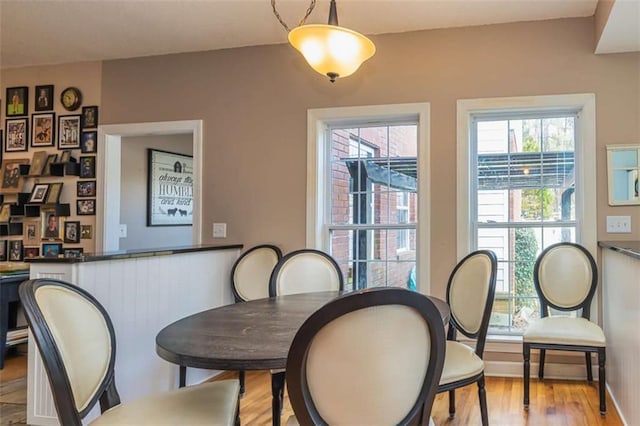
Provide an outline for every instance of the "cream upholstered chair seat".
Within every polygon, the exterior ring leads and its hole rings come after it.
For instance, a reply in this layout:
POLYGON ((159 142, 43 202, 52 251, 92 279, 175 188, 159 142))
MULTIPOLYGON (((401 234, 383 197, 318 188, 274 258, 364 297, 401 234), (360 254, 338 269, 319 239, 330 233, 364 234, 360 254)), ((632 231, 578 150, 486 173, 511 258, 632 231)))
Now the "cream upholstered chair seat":
POLYGON ((443 385, 479 375, 484 369, 484 361, 476 355, 474 349, 462 343, 455 341, 446 341, 446 354, 442 376, 439 385, 443 385))
POLYGON ((424 295, 403 288, 370 288, 337 298, 322 307, 308 318, 299 329, 291 345, 287 361, 287 386, 292 407, 296 418, 290 418, 287 424, 320 425, 410 425, 429 418, 444 363, 445 339, 442 318, 436 306, 424 295))
POLYGON ((65 426, 82 426, 82 420, 99 401, 102 415, 91 424, 100 425, 160 425, 164 424, 181 425, 211 424, 232 426, 238 422, 239 384, 237 380, 220 381, 181 389, 122 404, 115 383, 114 373, 116 346, 114 327, 104 307, 88 292, 72 284, 52 279, 38 279, 22 282, 19 292, 27 321, 45 366, 59 422, 65 426))
POLYGON ((528 328, 523 336, 523 341, 528 342, 545 343, 552 344, 556 343, 579 346, 593 346, 606 347, 606 341, 604 333, 599 326, 584 318, 558 317, 546 317, 533 322, 528 328))
POLYGON ((207 383, 198 386, 188 387, 115 406, 105 412, 90 424, 94 426, 112 425, 233 425, 236 414, 239 385, 236 380, 226 380, 221 382, 207 383))

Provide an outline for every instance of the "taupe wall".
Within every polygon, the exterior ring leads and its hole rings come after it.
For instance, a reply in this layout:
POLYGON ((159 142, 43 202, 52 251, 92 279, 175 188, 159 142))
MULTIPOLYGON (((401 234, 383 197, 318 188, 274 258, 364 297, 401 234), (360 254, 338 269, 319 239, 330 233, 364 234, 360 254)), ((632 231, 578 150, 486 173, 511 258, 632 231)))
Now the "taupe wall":
MULTIPOLYGON (((607 207, 605 147, 608 143, 640 143, 640 53, 594 56, 594 18, 582 18, 393 34, 373 37, 378 52, 356 75, 332 84, 309 69, 300 56, 287 44, 104 62, 103 72, 101 122, 114 123, 193 119, 204 119, 204 230, 210 229, 212 221, 228 223, 228 242, 241 242, 248 246, 267 241, 278 243, 285 252, 305 246, 306 114, 308 108, 417 102, 431 102, 431 171, 433 178, 431 264, 432 293, 442 296, 449 274, 456 261, 455 187, 456 169, 456 100, 467 98, 595 92, 597 99, 597 162, 598 239, 639 239, 640 207, 607 207), (632 215, 634 235, 608 235, 603 231, 606 214, 632 215)), ((206 232, 203 240, 212 241, 206 232)))
POLYGON ((148 227, 146 222, 148 167, 148 158, 147 149, 151 148, 189 155, 193 155, 193 136, 189 135, 176 135, 125 137, 121 138, 121 175, 120 224, 127 224, 127 237, 120 239, 119 249, 136 249, 185 245, 191 244, 193 240, 191 226, 164 226, 148 227))

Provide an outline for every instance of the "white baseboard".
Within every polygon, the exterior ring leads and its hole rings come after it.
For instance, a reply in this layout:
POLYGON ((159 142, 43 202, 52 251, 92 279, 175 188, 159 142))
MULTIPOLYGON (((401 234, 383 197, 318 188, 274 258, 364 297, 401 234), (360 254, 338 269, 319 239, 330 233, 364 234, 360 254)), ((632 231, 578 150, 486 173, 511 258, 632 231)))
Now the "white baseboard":
POLYGON ((615 408, 623 423, 623 425, 628 426, 628 422, 626 420, 624 416, 624 413, 618 403, 608 383, 607 382, 606 388, 609 395, 615 407, 615 408))
MULTIPOLYGON (((584 364, 561 364, 545 362, 545 378, 553 379, 574 380, 586 380, 586 373, 584 364)), ((485 361, 485 376, 508 377, 523 377, 523 362, 493 361, 485 361)), ((531 362, 530 378, 537 378, 538 367, 538 363, 531 362)), ((592 369, 594 376, 594 380, 598 380, 598 365, 592 365, 592 369)))

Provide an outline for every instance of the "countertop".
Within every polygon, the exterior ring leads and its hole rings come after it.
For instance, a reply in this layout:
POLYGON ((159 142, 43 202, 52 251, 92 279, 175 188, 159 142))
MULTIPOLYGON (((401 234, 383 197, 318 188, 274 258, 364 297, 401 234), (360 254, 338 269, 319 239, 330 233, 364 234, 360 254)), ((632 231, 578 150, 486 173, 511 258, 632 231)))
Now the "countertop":
POLYGON ((640 241, 601 241, 597 244, 601 247, 610 249, 640 260, 640 241))
POLYGON ((25 259, 25 262, 32 263, 76 263, 126 259, 157 256, 161 256, 185 253, 220 250, 235 249, 243 249, 243 244, 229 244, 227 245, 195 245, 172 247, 166 247, 143 249, 125 250, 101 253, 92 253, 86 254, 76 257, 42 257, 25 259))

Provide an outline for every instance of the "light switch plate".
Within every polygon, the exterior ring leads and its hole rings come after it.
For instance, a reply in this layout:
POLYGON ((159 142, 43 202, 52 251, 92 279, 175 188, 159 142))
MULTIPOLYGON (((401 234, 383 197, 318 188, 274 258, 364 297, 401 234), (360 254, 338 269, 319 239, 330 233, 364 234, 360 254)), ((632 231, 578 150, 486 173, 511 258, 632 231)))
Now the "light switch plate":
POLYGON ((226 232, 227 224, 225 223, 213 223, 213 238, 226 238, 226 232))
POLYGON ((631 216, 606 216, 606 229, 607 233, 631 233, 631 216))
POLYGON ((127 236, 127 224, 120 224, 119 227, 119 238, 126 238, 127 236))

